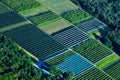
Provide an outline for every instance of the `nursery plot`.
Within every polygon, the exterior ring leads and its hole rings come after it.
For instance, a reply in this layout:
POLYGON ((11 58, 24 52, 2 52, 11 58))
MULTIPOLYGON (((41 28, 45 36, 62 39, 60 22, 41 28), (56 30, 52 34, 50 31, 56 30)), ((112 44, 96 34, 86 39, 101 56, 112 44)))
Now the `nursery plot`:
POLYGON ((90 69, 79 75, 78 77, 74 78, 74 80, 115 80, 113 78, 109 76, 105 73, 94 67, 90 69))
POLYGON ((45 6, 46 6, 51 10, 58 14, 63 14, 61 13, 67 12, 71 10, 77 9, 79 7, 75 5, 75 4, 68 0, 36 0, 39 2, 45 6))
POLYGON ((112 65, 119 60, 120 60, 120 57, 114 53, 110 55, 101 60, 95 64, 99 69, 103 69, 103 70, 108 67, 112 65))
POLYGON ((87 41, 83 44, 79 45, 75 47, 74 46, 74 51, 75 51, 83 56, 92 62, 95 63, 109 55, 113 53, 113 51, 109 49, 105 46, 99 42, 92 39, 88 41, 87 41))
POLYGON ((64 62, 60 63, 61 64, 56 65, 62 72, 66 72, 70 71, 74 72, 74 75, 76 75, 89 68, 92 67, 92 64, 85 59, 81 56, 79 54, 75 54, 65 59, 64 62))
POLYGON ((56 14, 50 11, 47 12, 38 14, 38 15, 30 17, 31 18, 28 18, 30 21, 39 26, 42 26, 40 24, 44 25, 42 24, 45 23, 44 26, 46 23, 44 22, 49 22, 47 21, 52 22, 53 22, 53 21, 58 19, 55 19, 60 17, 56 14))
POLYGON ((50 57, 59 54, 56 52, 63 50, 64 48, 62 45, 57 42, 52 38, 47 35, 35 26, 31 24, 29 24, 27 25, 21 26, 10 30, 3 33, 6 34, 4 35, 11 37, 13 41, 17 42, 20 46, 24 48, 35 56, 40 60, 44 60, 50 57))
POLYGON ((85 22, 77 24, 76 26, 85 32, 91 32, 97 30, 106 26, 104 23, 99 20, 95 18, 90 20, 89 20, 85 22))
POLYGON ((66 46, 67 47, 69 47, 77 45, 77 44, 85 41, 89 39, 90 39, 88 35, 87 35, 81 31, 72 26, 73 27, 69 27, 65 29, 64 29, 53 34, 52 33, 53 38, 54 38, 60 43, 66 46))
POLYGON ((76 9, 69 11, 62 14, 61 16, 70 22, 75 25, 79 23, 84 22, 92 18, 93 18, 90 14, 81 9, 76 9))
POLYGON ((4 3, 14 10, 18 12, 19 12, 33 8, 40 6, 41 6, 41 4, 35 0, 2 0, 0 1, 4 3))
POLYGON ((104 70, 104 71, 114 78, 116 79, 114 80, 120 80, 120 61, 119 59, 118 63, 115 64, 109 67, 108 69, 104 70))
POLYGON ((32 16, 34 16, 38 14, 43 13, 49 11, 47 8, 41 5, 42 6, 40 6, 26 10, 20 12, 18 13, 27 18, 28 18, 32 16))

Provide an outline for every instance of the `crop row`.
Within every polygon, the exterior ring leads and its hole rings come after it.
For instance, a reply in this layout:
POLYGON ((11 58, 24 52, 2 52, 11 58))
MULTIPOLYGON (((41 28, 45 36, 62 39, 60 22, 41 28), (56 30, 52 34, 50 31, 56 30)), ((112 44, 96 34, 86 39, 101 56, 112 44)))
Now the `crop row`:
POLYGON ((73 75, 76 75, 91 67, 92 67, 92 64, 82 57, 82 56, 78 54, 73 54, 75 55, 70 56, 64 60, 65 61, 56 65, 62 72, 66 72, 71 71, 75 74, 73 75))
POLYGON ((76 9, 69 11, 62 14, 62 17, 74 24, 78 24, 78 23, 86 21, 92 18, 92 16, 83 10, 81 9, 76 9))
POLYGON ((75 51, 83 56, 92 62, 95 63, 100 60, 113 53, 112 51, 107 48, 102 44, 99 42, 92 39, 83 44, 81 44, 78 46, 74 48, 74 52, 75 51))
POLYGON ((94 67, 81 74, 79 76, 74 79, 75 80, 114 80, 112 78, 105 74, 105 73, 94 67))
POLYGON ((35 16, 29 18, 30 21, 37 25, 38 25, 45 22, 55 19, 59 17, 58 15, 50 11, 44 13, 42 13, 35 16))
POLYGON ((28 51, 30 52, 37 57, 39 58, 37 59, 44 60, 50 57, 59 54, 55 52, 57 52, 64 49, 64 47, 62 45, 55 41, 50 37, 42 31, 35 26, 31 24, 27 24, 27 25, 22 26, 12 29, 8 31, 4 32, 4 34, 12 38, 13 41, 17 42, 20 46, 24 48, 28 51))
POLYGON ((87 32, 91 32, 104 27, 106 26, 104 23, 95 18, 90 20, 89 20, 85 22, 77 24, 76 26, 82 30, 82 31, 87 32))
POLYGON ((34 0, 2 0, 0 1, 4 3, 14 10, 18 12, 26 10, 32 8, 40 6, 41 4, 34 0))
POLYGON ((89 40, 89 36, 84 33, 76 28, 72 26, 70 27, 69 27, 58 32, 55 33, 57 34, 53 34, 53 37, 59 42, 67 47, 70 47, 75 45, 81 42, 83 42, 87 40, 88 38, 89 40))
POLYGON ((46 62, 47 63, 50 65, 56 65, 62 62, 64 62, 65 59, 74 54, 73 52, 69 51, 67 52, 66 52, 56 57, 51 59, 46 62))
POLYGON ((117 80, 120 80, 120 60, 119 62, 115 64, 104 71, 107 73, 111 76, 117 80))

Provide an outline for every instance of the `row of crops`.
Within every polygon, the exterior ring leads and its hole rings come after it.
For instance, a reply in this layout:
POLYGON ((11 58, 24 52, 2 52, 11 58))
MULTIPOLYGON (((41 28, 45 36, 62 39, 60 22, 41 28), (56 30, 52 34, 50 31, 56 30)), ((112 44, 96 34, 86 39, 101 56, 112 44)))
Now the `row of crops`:
MULTIPOLYGON (((30 21, 37 25, 39 25, 43 23, 47 24, 45 22, 51 21, 52 22, 53 22, 56 20, 54 19, 58 20, 55 18, 59 18, 60 17, 56 14, 50 11, 42 13, 41 13, 32 17, 28 18, 30 21), (53 21, 53 20, 54 20, 54 21, 53 21)), ((51 22, 49 22, 49 23, 50 23, 51 22)))
POLYGON ((68 0, 36 0, 45 6, 47 6, 49 9, 58 14, 63 14, 61 13, 67 12, 71 10, 77 9, 79 7, 77 6, 70 1, 68 0))
POLYGON ((72 26, 68 28, 66 28, 56 33, 52 34, 53 38, 54 38, 59 42, 66 46, 67 47, 75 46, 77 44, 85 41, 89 39, 90 39, 88 35, 87 35, 83 32, 72 26))
POLYGON ((74 51, 75 51, 83 56, 92 62, 95 63, 109 55, 113 53, 114 52, 109 49, 105 47, 107 46, 105 46, 99 42, 95 40, 92 39, 88 41, 83 44, 77 45, 79 46, 74 47, 74 51))
POLYGON ((85 59, 81 56, 80 55, 75 53, 71 51, 68 51, 58 56, 47 61, 48 64, 51 65, 55 65, 63 72, 67 72, 71 71, 75 73, 73 74, 76 75, 91 67, 92 67, 92 64, 85 59))
POLYGON ((110 55, 101 60, 95 64, 97 68, 104 70, 113 65, 120 60, 120 57, 116 54, 114 53, 110 55))
POLYGON ((114 80, 120 80, 120 59, 118 62, 113 65, 109 67, 105 70, 104 71, 114 78, 116 79, 114 80))
POLYGON ((77 27, 83 31, 86 32, 91 32, 97 30, 106 26, 104 23, 99 20, 95 18, 90 20, 89 20, 82 23, 77 24, 76 27, 77 27))
POLYGON ((2 0, 0 1, 7 5, 14 10, 18 12, 30 9, 31 8, 37 7, 42 5, 41 4, 34 0, 2 0))
POLYGON ((81 22, 87 21, 88 20, 92 18, 92 16, 83 10, 81 9, 75 9, 70 11, 69 11, 62 14, 61 16, 70 22, 75 25, 81 22))
POLYGON ((22 26, 21 26, 10 30, 3 33, 6 35, 12 38, 13 41, 17 42, 20 46, 24 48, 28 51, 30 52, 37 57, 39 58, 37 59, 44 60, 54 55, 55 55, 59 54, 55 52, 57 52, 64 49, 64 47, 49 36, 43 32, 35 26, 31 24, 26 25, 22 26))
POLYGON ((74 79, 75 80, 115 80, 109 76, 105 73, 98 69, 94 67, 86 71, 74 79))
POLYGON ((65 50, 65 53, 63 52, 64 53, 51 59, 45 62, 50 65, 56 65, 62 62, 64 62, 64 60, 70 56, 74 55, 75 54, 71 51, 67 51, 67 53, 65 50))

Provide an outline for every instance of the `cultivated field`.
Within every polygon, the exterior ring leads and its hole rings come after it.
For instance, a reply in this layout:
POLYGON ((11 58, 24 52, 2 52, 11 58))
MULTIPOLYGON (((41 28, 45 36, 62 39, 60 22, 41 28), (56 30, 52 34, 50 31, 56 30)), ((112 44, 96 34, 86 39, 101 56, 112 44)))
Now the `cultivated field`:
POLYGON ((73 80, 114 80, 114 79, 107 75, 105 74, 107 73, 105 73, 94 67, 90 69, 81 74, 73 80))
POLYGON ((12 38, 12 40, 16 42, 22 47, 31 53, 35 56, 40 60, 44 60, 50 57, 59 54, 56 52, 63 50, 64 48, 62 45, 57 42, 53 40, 54 39, 50 37, 43 32, 35 26, 31 24, 26 25, 22 26, 21 26, 10 30, 3 33, 6 35, 12 38))
POLYGON ((120 57, 114 53, 112 54, 100 61, 95 64, 99 69, 103 69, 103 70, 110 66, 116 62, 120 59, 120 57))
POLYGON ((46 6, 51 10, 56 13, 59 14, 63 14, 61 13, 67 12, 71 10, 77 9, 78 7, 70 1, 68 0, 37 0, 37 1, 46 6))
POLYGON ((77 45, 77 44, 85 41, 89 39, 90 39, 89 36, 84 33, 76 28, 72 26, 67 28, 66 28, 56 33, 52 34, 53 38, 54 38, 59 42, 67 47, 69 47, 77 45))
POLYGON ((92 16, 83 10, 81 9, 75 9, 70 11, 69 11, 62 14, 61 15, 61 16, 70 22, 75 25, 79 23, 84 22, 92 18, 92 16))
POLYGON ((113 51, 112 51, 104 46, 104 45, 99 42, 95 40, 92 39, 78 46, 74 47, 74 51, 75 51, 83 56, 92 62, 95 63, 109 55, 113 53, 113 51))
POLYGON ((119 59, 118 63, 115 64, 111 66, 105 70, 104 71, 114 78, 116 79, 114 80, 120 80, 120 61, 119 59))
POLYGON ((14 10, 18 12, 19 12, 33 8, 34 8, 42 5, 38 2, 34 0, 2 0, 0 1, 4 3, 14 10))
POLYGON ((76 26, 80 29, 85 32, 89 32, 87 33, 92 32, 96 30, 97 30, 106 26, 104 23, 99 20, 95 18, 90 20, 89 20, 85 22, 77 24, 76 26))
POLYGON ((66 21, 65 20, 61 18, 61 19, 58 20, 48 24, 41 26, 40 24, 40 29, 41 29, 45 32, 49 34, 51 34, 63 29, 68 27, 72 25, 66 21))

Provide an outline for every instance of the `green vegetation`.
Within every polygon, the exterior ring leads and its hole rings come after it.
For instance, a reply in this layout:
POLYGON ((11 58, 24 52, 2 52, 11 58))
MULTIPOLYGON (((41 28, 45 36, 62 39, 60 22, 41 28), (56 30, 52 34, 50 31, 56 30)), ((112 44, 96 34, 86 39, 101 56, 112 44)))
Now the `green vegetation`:
POLYGON ((38 1, 42 4, 48 7, 50 7, 48 8, 57 14, 61 14, 65 12, 67 12, 71 10, 78 9, 78 6, 77 6, 70 1, 68 0, 56 0, 58 1, 54 0, 36 0, 38 1))
POLYGON ((10 9, 6 7, 2 7, 5 5, 0 2, 0 14, 6 13, 6 12, 10 11, 10 9))
POLYGON ((62 16, 64 18, 71 22, 73 24, 78 24, 78 23, 86 21, 92 18, 92 16, 83 10, 81 9, 77 9, 73 10, 63 13, 62 16))
POLYGON ((96 62, 96 66, 100 69, 103 69, 108 67, 109 66, 113 64, 120 59, 120 57, 114 53, 109 56, 105 58, 97 63, 96 62))
POLYGON ((1 10, 0 15, 0 20, 1 18, 0 23, 0 28, 4 28, 4 27, 8 26, 22 22, 27 21, 25 19, 20 16, 16 13, 12 11, 5 5, 1 3, 0 4, 0 9, 1 7, 0 12, 1 10))
POLYGON ((74 54, 73 52, 69 51, 65 53, 56 57, 51 59, 46 62, 51 65, 56 65, 64 61, 64 59, 65 59, 70 56, 74 54))
POLYGON ((23 51, 22 49, 18 47, 16 43, 11 41, 11 39, 6 37, 7 36, 3 36, 1 33, 0 36, 0 54, 1 52, 0 57, 0 80, 17 80, 15 79, 22 80, 32 79, 33 80, 38 79, 40 80, 42 75, 42 73, 41 72, 36 70, 31 63, 32 62, 30 57, 24 52, 23 51))
POLYGON ((26 10, 32 8, 40 6, 41 4, 34 0, 0 0, 11 8, 18 12, 26 10))
POLYGON ((76 78, 73 80, 114 80, 114 79, 107 75, 105 73, 94 67, 86 71, 76 78))
MULTIPOLYGON (((40 30, 41 29, 45 32, 49 34, 51 34, 58 31, 68 27, 72 25, 71 24, 62 18, 61 19, 57 18, 55 18, 60 20, 58 20, 53 22, 42 26, 40 26, 40 30)), ((54 19, 53 18, 53 20, 54 20, 54 19)), ((50 22, 51 22, 51 21, 50 20, 50 22)), ((38 24, 38 26, 39 26, 39 25, 38 24)))
POLYGON ((104 45, 99 42, 95 40, 92 39, 88 41, 76 47, 75 47, 74 51, 75 51, 83 56, 92 62, 95 63, 109 55, 113 53, 110 49, 106 48, 104 45))
POLYGON ((104 71, 114 78, 116 79, 114 80, 120 80, 120 60, 119 62, 113 65, 104 71))
MULTIPOLYGON (((98 18, 102 21, 106 23, 108 27, 107 30, 108 28, 108 32, 106 36, 110 39, 111 40, 106 39, 103 41, 105 41, 105 45, 106 45, 111 48, 112 47, 113 47, 113 50, 120 55, 119 51, 120 52, 119 46, 120 48, 120 35, 119 37, 120 33, 120 4, 119 6, 120 0, 70 0, 72 1, 84 9, 92 15, 98 18), (112 46, 107 44, 106 43, 111 43, 111 41, 113 45, 112 46)), ((104 40, 104 38, 105 36, 102 36, 104 40)))
POLYGON ((40 24, 54 19, 59 18, 59 16, 50 11, 48 12, 42 13, 38 15, 34 16, 30 18, 29 19, 29 20, 37 25, 41 25, 40 24))

